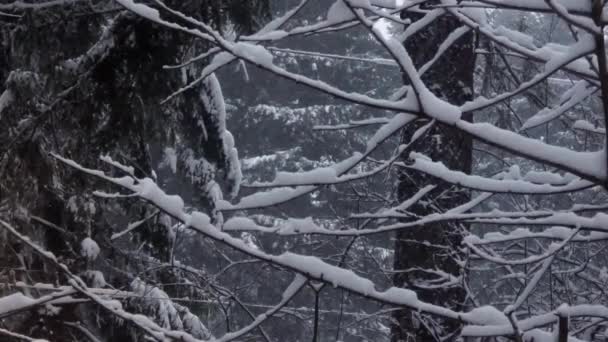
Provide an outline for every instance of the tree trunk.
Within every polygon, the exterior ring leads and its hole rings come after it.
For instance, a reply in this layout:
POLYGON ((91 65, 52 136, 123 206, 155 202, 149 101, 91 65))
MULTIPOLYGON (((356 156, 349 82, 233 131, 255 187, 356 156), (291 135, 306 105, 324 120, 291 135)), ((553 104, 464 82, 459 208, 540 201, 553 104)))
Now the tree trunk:
MULTIPOLYGON (((463 288, 459 286, 437 289, 426 289, 419 286, 429 280, 438 277, 422 271, 426 269, 443 271, 457 276, 463 272, 458 262, 461 257, 459 250, 465 227, 457 224, 432 224, 405 230, 396 234, 394 261, 394 268, 397 272, 394 277, 394 286, 405 287, 415 290, 421 300, 455 309, 461 308, 465 300, 465 293, 463 288)), ((426 85, 435 95, 453 104, 459 105, 472 99, 473 77, 475 59, 473 33, 467 33, 451 46, 423 77, 426 85)), ((466 172, 471 171, 472 153, 472 139, 456 129, 437 123, 426 136, 421 138, 411 149, 423 153, 436 161, 442 162, 449 168, 466 172)), ((464 189, 459 189, 442 181, 418 172, 408 170, 399 175, 398 186, 398 194, 400 201, 408 199, 422 187, 431 183, 438 186, 420 202, 409 209, 411 213, 422 216, 454 207, 469 200, 469 193, 464 189)), ((458 322, 445 322, 433 317, 425 317, 414 311, 402 310, 395 313, 391 329, 393 342, 432 341, 438 337, 457 336, 458 322)), ((406 41, 405 46, 417 69, 432 58, 440 45, 451 32, 460 26, 458 20, 446 14, 406 41)), ((418 120, 405 129, 402 136, 402 141, 409 141, 413 132, 425 122, 418 120)), ((413 14, 403 14, 415 21, 413 14)), ((470 112, 463 117, 470 120, 470 112)))

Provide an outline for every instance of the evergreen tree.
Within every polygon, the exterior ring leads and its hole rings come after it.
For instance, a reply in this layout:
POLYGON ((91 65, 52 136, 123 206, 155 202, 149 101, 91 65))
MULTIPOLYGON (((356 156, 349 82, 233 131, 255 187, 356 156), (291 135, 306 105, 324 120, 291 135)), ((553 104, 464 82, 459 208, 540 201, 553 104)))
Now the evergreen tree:
MULTIPOLYGON (((227 194, 234 192, 240 181, 240 171, 232 137, 226 128, 222 94, 214 76, 168 101, 162 101, 198 75, 200 68, 175 71, 162 68, 206 51, 210 45, 195 42, 185 34, 167 30, 125 10, 112 1, 90 2, 44 2, 31 8, 16 2, 0 15, 1 44, 0 77, 5 84, 0 109, 0 192, 3 206, 2 217, 54 254, 63 263, 94 287, 112 287, 134 291, 135 295, 153 292, 153 283, 174 282, 185 277, 183 273, 167 268, 138 280, 137 274, 155 264, 172 262, 175 232, 170 217, 148 209, 140 202, 127 198, 119 203, 97 200, 88 195, 93 180, 67 169, 51 157, 51 153, 67 156, 96 167, 106 164, 98 158, 103 155, 134 166, 134 170, 124 170, 136 176, 156 178, 174 191, 191 190, 182 194, 189 204, 206 210, 217 220, 222 220, 213 205, 221 196, 220 183, 227 194), (124 230, 130 220, 143 222, 131 233, 109 241, 108 236, 124 230)), ((117 326, 115 319, 88 305, 64 305, 56 312, 33 312, 13 322, 17 331, 33 337, 54 336, 54 340, 69 341, 72 335, 84 338, 80 329, 62 326, 61 322, 81 322, 96 335, 112 340, 140 340, 139 332, 117 326)), ((230 27, 238 33, 247 33, 257 28, 268 16, 268 2, 212 1, 169 1, 168 4, 220 29, 230 27)), ((3 236, 0 257, 3 267, 13 273, 16 280, 37 283, 65 283, 65 276, 31 252, 27 247, 3 236), (38 272, 23 271, 31 268, 38 272)), ((136 312, 147 313, 152 311, 160 325, 188 330, 200 338, 208 337, 199 320, 185 307, 153 301, 126 300, 123 304, 136 312)))

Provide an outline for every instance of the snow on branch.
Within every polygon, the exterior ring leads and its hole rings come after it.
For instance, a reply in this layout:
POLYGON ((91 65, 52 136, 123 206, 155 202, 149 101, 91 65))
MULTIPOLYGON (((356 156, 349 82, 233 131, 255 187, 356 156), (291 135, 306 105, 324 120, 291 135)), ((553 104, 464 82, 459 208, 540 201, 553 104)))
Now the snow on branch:
MULTIPOLYGON (((21 234, 13 227, 5 221, 0 220, 0 226, 13 237, 31 248, 46 261, 53 265, 67 277, 68 283, 74 291, 82 295, 98 305, 111 314, 131 323, 146 333, 151 339, 159 341, 165 341, 166 339, 177 340, 187 338, 191 341, 201 341, 182 331, 172 331, 161 327, 145 316, 130 313, 122 309, 122 307, 119 302, 105 299, 91 291, 88 288, 81 278, 73 274, 66 265, 60 262, 52 253, 47 251, 34 242, 28 237, 21 234)), ((31 306, 36 300, 25 300, 21 299, 19 306, 31 306)))
POLYGON ((10 337, 14 339, 25 341, 34 342, 48 342, 47 340, 43 339, 35 339, 25 335, 12 332, 8 330, 1 328, 0 329, 0 335, 2 335, 10 337))
POLYGON ((412 164, 399 163, 395 164, 405 168, 419 171, 443 180, 448 183, 484 192, 501 193, 530 194, 546 194, 569 193, 584 190, 595 185, 591 182, 575 178, 563 184, 554 185, 550 182, 560 175, 549 173, 541 174, 537 172, 532 172, 530 176, 526 175, 522 177, 519 173, 519 167, 513 165, 510 171, 501 173, 492 178, 486 178, 448 169, 443 163, 431 161, 428 157, 418 153, 412 152, 409 158, 413 160, 412 164), (531 178, 533 181, 526 180, 531 178))
MULTIPOLYGON (((434 316, 464 325, 461 336, 477 337, 512 336, 518 341, 547 340, 553 338, 541 329, 558 321, 557 315, 583 320, 594 318, 608 319, 608 309, 603 305, 577 304, 557 309, 552 303, 518 316, 537 291, 547 291, 540 280, 558 275, 568 288, 579 286, 568 277, 589 277, 580 270, 588 268, 597 273, 599 268, 587 264, 605 247, 594 248, 608 240, 608 218, 604 192, 608 179, 606 148, 596 142, 604 138, 608 112, 608 77, 603 34, 606 21, 603 7, 592 9, 589 3, 567 0, 441 1, 427 5, 426 1, 340 0, 331 3, 329 10, 310 23, 287 25, 309 3, 305 0, 255 33, 230 39, 207 24, 155 0, 154 6, 131 0, 116 0, 126 9, 155 23, 205 41, 212 47, 200 55, 167 68, 182 68, 212 56, 211 63, 201 68, 197 78, 166 97, 167 101, 202 83, 206 92, 205 106, 219 118, 223 152, 231 165, 228 177, 234 184, 233 197, 237 197, 242 175, 233 137, 225 128, 225 104, 214 73, 233 62, 248 63, 262 70, 350 104, 380 110, 365 120, 344 120, 344 124, 315 126, 316 130, 340 130, 380 125, 362 141, 362 150, 345 154, 332 164, 296 172, 277 172, 272 181, 246 184, 253 193, 230 202, 222 200, 216 203, 217 210, 236 215, 216 225, 207 214, 187 207, 180 196, 166 194, 151 178, 137 178, 132 169, 105 157, 101 160, 127 174, 116 178, 54 154, 55 160, 131 192, 126 195, 100 194, 107 198, 135 196, 158 208, 149 216, 111 237, 112 241, 125 235, 162 211, 188 230, 246 256, 250 262, 262 262, 296 275, 279 302, 258 315, 251 314, 251 323, 218 339, 228 341, 240 338, 283 309, 305 285, 312 285, 318 301, 320 289, 329 285, 373 301, 434 316), (470 256, 470 261, 457 260, 458 267, 475 270, 496 267, 497 283, 517 284, 507 303, 479 306, 471 296, 475 308, 465 312, 421 300, 413 290, 379 285, 340 263, 336 266, 315 256, 289 252, 273 255, 246 239, 247 231, 287 236, 307 235, 358 238, 369 235, 440 228, 450 233, 456 226, 469 224, 473 227, 459 247, 470 256), (538 71, 524 75, 523 80, 489 91, 469 102, 456 105, 435 92, 436 85, 426 79, 438 62, 466 35, 475 32, 482 43, 503 53, 505 67, 512 69, 507 57, 538 71), (303 218, 266 216, 270 224, 238 212, 277 206, 325 187, 351 182, 354 196, 363 197, 354 186, 394 167, 408 175, 421 175, 422 185, 398 200, 373 193, 374 204, 329 226, 313 216, 303 218), (398 67, 406 85, 395 91, 396 96, 385 98, 349 91, 278 65, 276 54, 300 55, 398 67), (422 138, 446 127, 488 146, 488 151, 511 168, 500 173, 494 168, 464 172, 412 150, 422 138), (366 29, 388 58, 366 58, 285 48, 277 43, 291 37, 335 33, 358 25, 366 29), (553 13, 573 29, 571 44, 541 43, 533 36, 495 23, 485 15, 485 8, 553 13), (457 29, 447 35, 420 65, 413 62, 416 51, 408 51, 403 43, 437 24, 446 15, 457 21, 457 29), (545 85, 563 89, 552 81, 572 77, 572 84, 559 98, 547 90, 546 99, 528 107, 533 92, 545 85), (471 197, 453 205, 444 203, 442 183, 448 188, 464 188, 471 197), (401 34, 386 34, 377 27, 384 21, 406 26, 401 34), (572 128, 598 134, 580 142, 572 128), (519 123, 500 123, 505 107, 519 123), (477 236, 477 227, 502 229, 477 236), (602 99, 603 113, 595 113, 595 97, 602 99), (565 121, 568 132, 548 132, 565 121), (400 18, 408 12, 417 13, 418 21, 400 18), (533 135, 543 125, 548 136, 533 135), (493 209, 497 202, 510 208, 505 210, 493 209), (179 19, 179 24, 168 20, 163 13, 179 19), (571 252, 579 244, 592 247, 571 252), (429 209, 430 213, 415 210, 419 207, 429 209), (398 135, 400 143, 389 143, 398 135)), ((126 312, 87 287, 60 262, 3 221, 0 223, 12 236, 26 243, 65 274, 72 290, 143 330, 151 339, 199 341, 191 335, 154 323, 151 319, 126 312)), ((429 275, 419 285, 426 290, 458 285, 467 278, 421 267, 404 270, 429 275)), ((0 306, 0 318, 48 299, 25 299, 16 295, 25 305, 3 313, 0 306)), ((225 256, 229 263, 219 274, 238 263, 225 256)), ((5 92, 2 97, 6 101, 13 94, 5 92)), ((449 146, 454 140, 439 144, 449 146)))
MULTIPOLYGON (((426 116, 459 129, 486 143, 539 162, 547 163, 596 183, 603 183, 605 178, 605 163, 597 163, 606 157, 604 152, 575 152, 563 147, 552 146, 488 124, 480 123, 471 123, 460 118, 463 111, 477 111, 519 94, 542 81, 560 69, 571 70, 598 79, 581 58, 594 52, 595 45, 592 39, 581 39, 571 49, 557 51, 554 47, 532 50, 524 47, 505 36, 499 39, 494 32, 481 26, 470 17, 451 8, 447 11, 462 20, 463 24, 476 29, 519 53, 542 61, 546 64, 545 71, 523 84, 516 90, 502 94, 490 100, 480 98, 459 108, 436 97, 421 80, 419 72, 415 70, 407 52, 399 42, 392 38, 385 38, 375 29, 369 19, 353 8, 356 18, 367 27, 386 48, 411 82, 413 90, 406 99, 399 101, 376 99, 361 94, 349 93, 323 82, 292 73, 273 64, 271 54, 262 46, 241 42, 229 42, 207 25, 203 23, 171 9, 159 2, 162 7, 183 19, 196 25, 204 31, 193 30, 165 21, 159 17, 158 11, 142 4, 136 4, 129 0, 118 1, 132 11, 163 25, 192 34, 203 39, 210 39, 229 55, 220 58, 221 53, 215 59, 219 61, 206 67, 215 70, 220 66, 235 58, 242 59, 272 73, 350 102, 381 109, 426 116)), ((301 189, 296 196, 307 193, 307 190, 301 189)), ((200 78, 207 77, 205 73, 200 78)))
POLYGON ((203 213, 195 211, 190 213, 184 211, 183 201, 176 195, 166 195, 151 179, 115 178, 105 175, 103 172, 86 168, 73 161, 53 154, 52 156, 58 160, 70 166, 87 174, 100 178, 131 191, 169 215, 184 224, 190 229, 207 237, 222 243, 250 256, 289 270, 302 275, 309 279, 319 281, 335 287, 340 288, 370 299, 383 303, 410 308, 449 319, 458 320, 468 324, 484 324, 485 320, 474 313, 462 313, 440 306, 427 303, 418 299, 414 291, 407 289, 392 287, 380 292, 371 280, 362 277, 349 270, 336 266, 331 265, 313 256, 301 255, 288 252, 278 255, 271 255, 249 245, 242 240, 234 237, 220 230, 211 224, 209 216, 203 213))

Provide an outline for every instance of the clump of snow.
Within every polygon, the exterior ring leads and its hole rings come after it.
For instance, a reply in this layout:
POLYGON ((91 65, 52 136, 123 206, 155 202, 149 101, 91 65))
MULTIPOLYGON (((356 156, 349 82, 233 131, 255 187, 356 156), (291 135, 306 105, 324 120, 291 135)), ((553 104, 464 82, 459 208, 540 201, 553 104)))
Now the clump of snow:
MULTIPOLYGON (((166 329, 183 329, 183 325, 176 309, 172 304, 172 302, 166 292, 156 287, 147 284, 138 278, 135 278, 130 285, 133 292, 141 297, 141 300, 145 306, 155 308, 154 313, 154 320, 162 327, 166 329)), ((145 316, 141 316, 141 320, 145 318, 147 321, 149 318, 145 316)))
POLYGON ((68 210, 70 210, 70 212, 75 213, 78 211, 78 207, 77 200, 76 196, 72 196, 68 199, 67 206, 68 210))
POLYGON ((222 133, 223 147, 228 159, 228 171, 227 178, 232 181, 232 188, 230 194, 232 198, 236 197, 238 194, 240 189, 240 185, 243 177, 240 163, 238 155, 238 151, 235 147, 234 139, 231 133, 227 130, 222 133))
POLYGON ((2 113, 4 110, 6 108, 13 102, 14 98, 12 91, 10 89, 6 89, 0 96, 0 118, 2 117, 2 113))
POLYGON ((265 65, 272 65, 273 56, 267 49, 262 46, 244 42, 238 42, 233 47, 234 51, 240 56, 242 56, 252 60, 253 61, 258 64, 265 65))
POLYGON ((276 257, 276 259, 290 265, 297 265, 298 269, 316 278, 324 279, 332 283, 334 287, 345 285, 362 294, 370 294, 376 292, 374 283, 367 279, 360 277, 352 271, 330 265, 313 256, 309 256, 299 255, 287 252, 276 257))
POLYGON ((534 43, 534 39, 531 36, 524 33, 518 31, 512 30, 503 26, 498 26, 494 31, 495 34, 507 37, 512 41, 518 44, 527 48, 533 49, 537 48, 534 43))
POLYGON ((110 299, 108 300, 104 300, 105 306, 112 310, 119 311, 123 309, 122 304, 119 300, 110 299))
POLYGON ((420 89, 419 95, 419 99, 426 112, 434 118, 436 118, 444 122, 452 124, 460 120, 462 113, 460 108, 450 103, 439 98, 429 90, 426 88, 422 88, 424 89, 420 89))
POLYGON ((328 182, 335 181, 336 177, 336 170, 331 167, 322 167, 310 171, 297 173, 285 172, 278 172, 276 176, 275 181, 279 183, 292 183, 295 181, 299 181, 305 184, 314 184, 317 182, 324 183, 328 182), (297 176, 297 180, 293 178, 297 176))
POLYGON ((585 35, 580 37, 579 41, 572 45, 570 45, 568 50, 562 54, 558 53, 552 53, 550 59, 546 62, 545 67, 545 71, 549 71, 558 69, 567 62, 571 62, 567 65, 570 65, 576 62, 576 60, 588 53, 594 50, 595 46, 595 43, 591 35, 585 35))
POLYGON ((3 297, 0 297, 0 315, 9 312, 20 309, 29 305, 34 304, 35 300, 19 292, 3 297))
POLYGON ((574 174, 567 173, 563 176, 559 174, 547 171, 530 171, 521 179, 531 182, 535 183, 556 184, 566 184, 573 181, 577 178, 574 174))
POLYGON ((214 223, 221 227, 224 221, 223 213, 217 209, 217 204, 223 201, 223 193, 218 183, 213 180, 210 180, 205 187, 205 192, 207 199, 211 201, 211 202, 215 208, 211 210, 211 215, 214 221, 214 223))
MULTIPOLYGON (((215 75, 216 74, 212 74, 204 80, 205 91, 201 93, 201 97, 208 111, 215 116, 217 123, 220 136, 222 143, 223 154, 226 159, 226 177, 230 182, 230 197, 233 198, 237 196, 240 189, 240 184, 242 181, 242 172, 237 150, 233 135, 226 129, 226 109, 225 102, 219 81, 215 75)), ((255 47, 255 45, 250 45, 255 47)))
POLYGON ((327 20, 331 22, 340 22, 350 20, 355 18, 355 16, 352 12, 344 2, 343 0, 336 0, 330 7, 327 13, 327 20))
POLYGON ((314 189, 314 186, 302 186, 295 188, 275 188, 268 191, 258 192, 248 196, 241 198, 238 204, 234 205, 226 201, 219 201, 216 205, 219 210, 227 210, 248 209, 264 207, 280 204, 288 200, 302 195, 314 189))
POLYGON ((367 145, 367 151, 370 151, 377 147, 380 143, 409 123, 417 118, 413 115, 403 113, 399 113, 393 117, 390 121, 379 128, 372 137, 368 140, 367 145))
POLYGON ((478 244, 482 242, 483 240, 478 236, 474 234, 468 234, 470 235, 466 235, 462 240, 464 244, 478 244))
POLYGON ((253 249, 258 249, 259 251, 258 243, 257 245, 255 236, 248 232, 242 232, 240 237, 244 244, 253 249))
POLYGON ((211 65, 223 65, 228 63, 234 59, 233 55, 227 52, 220 52, 215 55, 212 60, 210 64, 211 65))
POLYGON ((196 211, 195 211, 191 213, 190 218, 186 223, 188 226, 201 227, 206 227, 211 225, 210 217, 207 215, 203 213, 196 211))
POLYGON ((599 127, 586 120, 578 120, 573 124, 573 128, 576 129, 588 131, 600 134, 604 134, 606 133, 606 129, 602 127, 599 127))
POLYGON ((108 155, 102 155, 98 158, 102 161, 116 168, 121 170, 126 173, 130 175, 134 175, 135 170, 134 167, 130 166, 126 166, 112 159, 112 157, 108 155))
POLYGON ((176 152, 174 148, 173 148, 168 147, 164 149, 163 159, 159 165, 159 167, 163 167, 168 166, 174 174, 176 173, 177 169, 177 156, 176 152))
POLYGON ((52 316, 56 316, 60 314, 61 312, 61 307, 53 305, 47 302, 44 306, 40 307, 38 311, 41 315, 52 316))
POLYGON ((285 221, 280 227, 278 231, 279 234, 286 235, 302 233, 311 233, 322 230, 313 220, 311 216, 306 218, 300 219, 295 218, 291 218, 285 221))
POLYGON ((599 272, 599 280, 603 282, 608 282, 608 268, 605 266, 601 268, 599 272))
POLYGON ((85 279, 87 279, 91 287, 96 288, 102 288, 106 286, 107 284, 105 280, 105 278, 102 272, 95 270, 86 270, 83 275, 85 279))
POLYGON ((265 186, 269 185, 274 186, 292 186, 299 185, 322 184, 328 184, 340 181, 337 176, 358 162, 361 157, 360 153, 354 155, 342 161, 327 167, 321 167, 309 171, 297 172, 285 172, 281 171, 277 173, 274 180, 270 183, 256 182, 253 183, 254 186, 265 186))
POLYGON ((251 219, 247 217, 232 217, 226 221, 222 227, 222 229, 227 231, 234 230, 258 230, 258 225, 251 219))
POLYGON ((476 308, 465 314, 467 320, 474 322, 479 325, 507 325, 511 323, 508 318, 504 313, 492 306, 481 306, 483 307, 476 308))
POLYGON ((402 288, 395 287, 391 287, 382 293, 382 297, 395 302, 399 302, 404 303, 413 304, 418 302, 417 294, 414 291, 402 288))
POLYGON ((559 316, 562 317, 568 317, 569 315, 569 310, 570 308, 568 304, 564 303, 562 303, 557 309, 556 311, 559 316))
POLYGON ((171 212, 179 212, 183 211, 184 205, 182 198, 176 195, 166 195, 156 184, 151 178, 145 178, 141 180, 138 186, 139 190, 139 196, 140 196, 153 202, 155 202, 161 199, 163 203, 163 207, 171 212))
POLYGON ((481 7, 480 8, 470 7, 464 7, 459 9, 459 11, 466 15, 470 18, 472 19, 479 24, 486 24, 488 20, 487 21, 487 16, 486 9, 481 7))
POLYGON ((98 245, 94 240, 89 237, 88 237, 81 241, 81 255, 91 261, 96 259, 100 253, 100 249, 98 245))
POLYGON ((254 221, 247 217, 233 217, 226 221, 222 228, 224 231, 256 231, 274 233, 281 235, 310 234, 312 233, 326 231, 322 227, 318 226, 311 217, 301 218, 291 218, 284 220, 277 225, 272 227, 270 227, 259 225, 254 221))
POLYGON ((248 37, 249 39, 260 40, 279 40, 285 38, 289 33, 283 30, 275 30, 263 33, 259 33, 248 37))
POLYGON ((117 0, 120 4, 129 10, 141 16, 154 21, 158 21, 160 17, 158 10, 152 8, 146 5, 142 4, 135 3, 134 1, 128 0, 117 0))
POLYGON ((175 305, 179 313, 182 314, 182 323, 185 330, 191 334, 195 338, 207 340, 212 339, 212 336, 208 329, 202 323, 199 318, 190 312, 187 308, 175 305))

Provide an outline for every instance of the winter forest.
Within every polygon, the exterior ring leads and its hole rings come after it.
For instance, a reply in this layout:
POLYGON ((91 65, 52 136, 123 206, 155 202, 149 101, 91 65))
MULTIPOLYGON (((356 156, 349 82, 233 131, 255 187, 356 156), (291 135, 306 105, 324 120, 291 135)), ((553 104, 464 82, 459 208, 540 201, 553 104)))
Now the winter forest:
POLYGON ((608 341, 608 50, 608 7, 603 0, 0 0, 0 342, 139 342, 255 341, 274 342, 553 342, 608 341))

